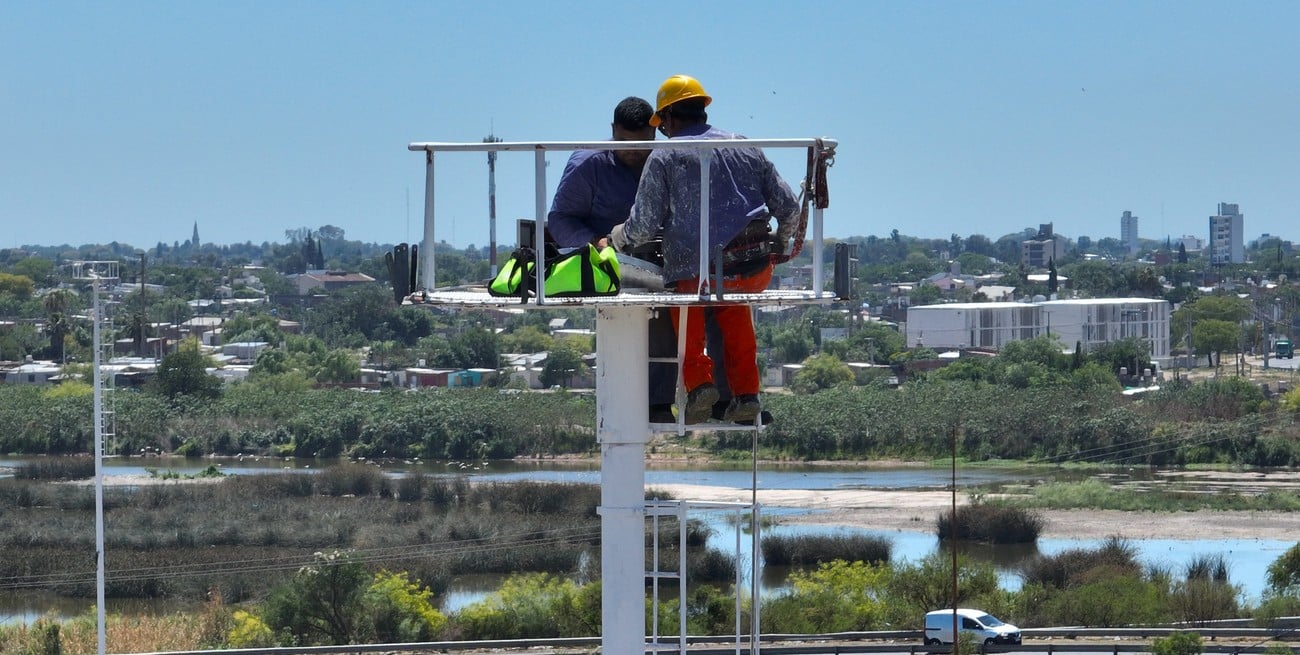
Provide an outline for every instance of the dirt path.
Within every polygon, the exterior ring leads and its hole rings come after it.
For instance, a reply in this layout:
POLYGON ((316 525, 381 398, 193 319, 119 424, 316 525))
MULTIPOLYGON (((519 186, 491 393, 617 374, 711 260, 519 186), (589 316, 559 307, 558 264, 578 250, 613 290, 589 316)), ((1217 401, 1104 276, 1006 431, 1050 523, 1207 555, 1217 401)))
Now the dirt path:
MULTIPOLYGON (((1199 511, 1174 513, 1128 512, 1113 510, 1044 510, 1045 527, 1041 536, 1051 538, 1102 538, 1114 535, 1132 539, 1198 540, 1207 538, 1280 540, 1289 541, 1300 539, 1300 513, 1199 511)), ((919 491, 828 490, 759 490, 758 501, 767 506, 823 510, 815 513, 780 517, 780 522, 790 524, 839 525, 890 531, 933 532, 936 517, 952 506, 949 492, 919 491)), ((721 502, 749 502, 750 490, 694 485, 655 485, 677 498, 721 502)), ((962 504, 968 500, 960 495, 957 503, 962 504)))

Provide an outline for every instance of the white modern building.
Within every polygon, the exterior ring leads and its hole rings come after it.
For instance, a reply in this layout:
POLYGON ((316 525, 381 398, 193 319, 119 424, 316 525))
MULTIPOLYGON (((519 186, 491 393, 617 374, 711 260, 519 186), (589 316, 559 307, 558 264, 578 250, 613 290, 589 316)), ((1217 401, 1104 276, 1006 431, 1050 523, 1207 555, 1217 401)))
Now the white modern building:
POLYGON ((908 348, 924 346, 936 349, 980 348, 997 350, 1012 341, 1031 339, 1048 333, 1058 336, 1068 349, 1078 344, 1087 351, 1106 343, 1136 337, 1148 343, 1152 359, 1161 360, 1169 357, 1171 307, 1167 301, 1142 298, 1112 298, 1108 299, 1060 300, 1029 303, 1010 302, 942 304, 910 307, 906 324, 906 338, 908 348))
POLYGON ((1204 249, 1204 240, 1194 235, 1183 235, 1174 242, 1181 245, 1187 252, 1198 252, 1204 249))
POLYGON ((1125 246, 1129 255, 1134 257, 1139 252, 1138 233, 1138 217, 1126 210, 1121 217, 1121 241, 1125 246))
POLYGON ((1209 217, 1209 235, 1210 262, 1214 265, 1245 262, 1244 237, 1244 217, 1240 212, 1237 203, 1218 203, 1218 215, 1209 217))
POLYGON ((1061 259, 1065 253, 1065 240, 1054 234, 1053 222, 1039 225, 1039 230, 1035 238, 1022 241, 1021 246, 1021 263, 1025 266, 1032 269, 1043 269, 1048 267, 1050 262, 1061 259))

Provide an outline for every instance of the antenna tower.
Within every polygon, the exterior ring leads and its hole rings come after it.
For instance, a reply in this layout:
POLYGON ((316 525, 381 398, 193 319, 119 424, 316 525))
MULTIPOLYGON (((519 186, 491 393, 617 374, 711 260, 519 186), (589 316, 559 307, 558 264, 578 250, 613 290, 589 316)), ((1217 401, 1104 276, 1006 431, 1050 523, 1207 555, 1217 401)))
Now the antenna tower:
POLYGON ((93 397, 94 427, 96 565, 97 652, 102 655, 106 652, 105 577, 105 553, 102 462, 105 450, 105 443, 113 438, 115 426, 112 373, 105 375, 104 366, 110 361, 113 354, 113 327, 110 313, 113 288, 119 281, 119 261, 75 261, 70 264, 73 279, 91 283, 93 299, 92 311, 93 329, 93 397))
MULTIPOLYGON (((494 279, 498 272, 497 257, 496 216, 496 201, 495 166, 497 155, 496 151, 488 151, 487 155, 489 176, 488 177, 489 223, 490 227, 489 250, 490 278, 494 279)), ((504 140, 495 136, 490 129, 490 134, 483 139, 483 143, 498 143, 504 140)))

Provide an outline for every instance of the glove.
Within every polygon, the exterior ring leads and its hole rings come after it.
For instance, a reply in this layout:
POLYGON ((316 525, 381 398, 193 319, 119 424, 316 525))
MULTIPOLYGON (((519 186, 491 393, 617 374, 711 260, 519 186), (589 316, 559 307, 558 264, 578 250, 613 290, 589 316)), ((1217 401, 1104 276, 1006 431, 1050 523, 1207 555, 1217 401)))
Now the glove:
POLYGON ((624 224, 620 223, 612 228, 609 237, 609 244, 619 252, 627 252, 632 244, 629 243, 624 233, 624 224))

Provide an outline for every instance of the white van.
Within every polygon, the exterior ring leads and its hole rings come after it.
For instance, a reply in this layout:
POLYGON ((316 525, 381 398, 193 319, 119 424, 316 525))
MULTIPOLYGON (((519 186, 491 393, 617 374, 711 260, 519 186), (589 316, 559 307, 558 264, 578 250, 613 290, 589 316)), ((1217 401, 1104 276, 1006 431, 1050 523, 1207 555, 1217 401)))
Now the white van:
MULTIPOLYGON (((1012 644, 1019 645, 1021 641, 1021 633, 1018 627, 1003 622, 983 611, 974 609, 960 608, 956 610, 959 632, 972 633, 977 643, 990 644, 1012 644)), ((936 645, 953 642, 953 610, 945 609, 926 613, 923 640, 926 645, 936 645)))

